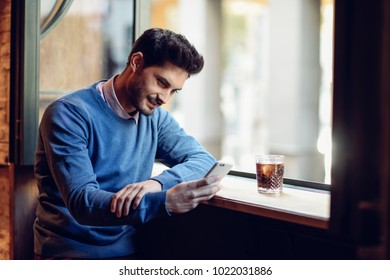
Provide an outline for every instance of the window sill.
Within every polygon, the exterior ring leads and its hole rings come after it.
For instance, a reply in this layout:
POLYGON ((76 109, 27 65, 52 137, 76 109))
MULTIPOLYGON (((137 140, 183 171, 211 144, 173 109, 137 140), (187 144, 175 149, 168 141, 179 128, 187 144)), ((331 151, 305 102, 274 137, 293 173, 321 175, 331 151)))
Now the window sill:
MULTIPOLYGON (((258 194, 256 181, 254 173, 252 177, 232 175, 228 175, 221 181, 222 188, 215 197, 210 200, 203 203, 204 204, 215 206, 259 216, 283 221, 312 227, 322 229, 328 229, 329 225, 330 211, 330 191, 321 189, 313 189, 305 187, 301 187, 298 182, 286 178, 282 193, 277 195, 271 194, 258 194)), ((158 163, 154 163, 153 176, 160 173, 168 167, 158 163)))
POLYGON ((330 191, 304 189, 291 185, 285 184, 282 193, 278 194, 261 194, 257 192, 256 180, 250 178, 228 175, 223 179, 221 184, 223 187, 214 198, 204 203, 205 204, 265 217, 322 229, 328 229, 330 214, 330 191))

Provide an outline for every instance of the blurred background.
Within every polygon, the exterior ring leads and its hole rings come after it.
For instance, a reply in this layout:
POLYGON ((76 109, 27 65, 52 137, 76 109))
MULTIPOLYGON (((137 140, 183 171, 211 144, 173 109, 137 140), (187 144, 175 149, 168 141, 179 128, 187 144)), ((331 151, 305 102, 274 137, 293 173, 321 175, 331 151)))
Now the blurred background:
MULTIPOLYGON (((205 68, 200 74, 192 77, 187 81, 182 92, 175 96, 166 107, 177 119, 189 134, 193 135, 217 158, 232 162, 235 170, 254 173, 255 169, 254 155, 259 154, 282 154, 286 156, 285 177, 330 184, 331 143, 333 19, 334 4, 332 0, 149 0, 149 9, 141 14, 150 22, 150 26, 167 28, 185 35, 205 57, 205 68)), ((40 66, 39 97, 40 117, 47 104, 59 96, 104 78, 109 78, 123 70, 134 38, 134 0, 73 0, 56 24, 42 34, 40 42, 40 66)), ((48 22, 58 4, 56 0, 41 0, 41 26, 48 22)))

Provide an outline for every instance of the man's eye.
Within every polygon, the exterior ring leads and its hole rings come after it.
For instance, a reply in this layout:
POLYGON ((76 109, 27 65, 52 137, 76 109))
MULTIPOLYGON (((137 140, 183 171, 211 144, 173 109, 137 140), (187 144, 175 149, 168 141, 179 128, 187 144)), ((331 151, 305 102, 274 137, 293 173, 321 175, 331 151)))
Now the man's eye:
POLYGON ((159 86, 163 87, 161 88, 166 88, 167 86, 167 84, 162 80, 158 79, 157 81, 158 81, 159 86))

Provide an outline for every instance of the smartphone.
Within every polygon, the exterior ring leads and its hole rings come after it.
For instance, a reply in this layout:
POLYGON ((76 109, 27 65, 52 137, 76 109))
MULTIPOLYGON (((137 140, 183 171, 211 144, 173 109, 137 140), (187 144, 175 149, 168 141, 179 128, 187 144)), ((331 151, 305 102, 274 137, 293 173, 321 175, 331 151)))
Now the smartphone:
POLYGON ((219 184, 222 180, 229 172, 233 166, 233 164, 225 162, 219 161, 217 161, 206 174, 204 177, 208 177, 216 175, 218 175, 220 178, 221 179, 211 185, 214 185, 219 184))

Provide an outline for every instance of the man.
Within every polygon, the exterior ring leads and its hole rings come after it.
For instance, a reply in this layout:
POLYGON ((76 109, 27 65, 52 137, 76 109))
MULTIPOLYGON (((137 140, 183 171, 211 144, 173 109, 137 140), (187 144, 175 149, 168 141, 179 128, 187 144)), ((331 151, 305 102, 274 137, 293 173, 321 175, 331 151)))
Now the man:
POLYGON ((182 89, 187 78, 203 69, 203 58, 184 36, 162 29, 148 29, 135 43, 130 53, 127 65, 123 72, 107 81, 101 81, 56 100, 47 108, 40 124, 38 144, 36 149, 35 170, 39 191, 39 200, 34 227, 34 246, 37 259, 64 258, 89 259, 132 258, 137 252, 137 229, 143 224, 156 218, 189 211, 194 208, 202 201, 212 198, 220 186, 209 186, 219 178, 201 179, 216 160, 193 138, 186 134, 170 114, 161 107, 177 92, 182 89), (171 168, 151 179, 152 167, 156 159, 171 168))

